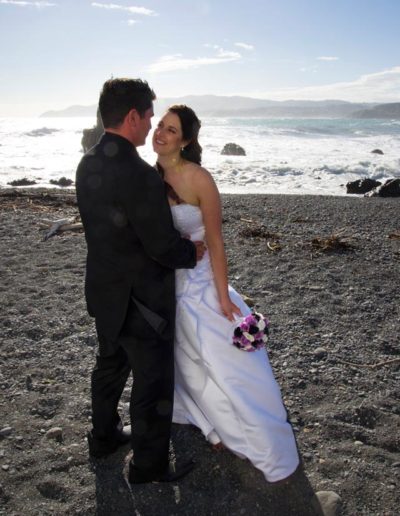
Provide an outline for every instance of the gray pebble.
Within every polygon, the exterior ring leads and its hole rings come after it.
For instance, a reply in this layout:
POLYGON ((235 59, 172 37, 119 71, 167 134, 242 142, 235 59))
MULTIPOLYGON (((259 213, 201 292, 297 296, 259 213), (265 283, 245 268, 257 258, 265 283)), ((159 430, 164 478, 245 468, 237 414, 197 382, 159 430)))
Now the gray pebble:
POLYGON ((0 437, 6 437, 10 435, 12 433, 13 429, 12 427, 8 426, 3 428, 0 430, 0 437))
POLYGON ((318 359, 320 359, 326 357, 328 353, 326 349, 322 347, 317 347, 313 352, 314 356, 318 359))
POLYGON ((53 439, 59 442, 61 442, 63 437, 63 431, 61 427, 53 427, 46 432, 46 437, 49 439, 53 439))
POLYGON ((342 502, 341 498, 338 494, 333 491, 318 491, 314 496, 312 500, 312 504, 318 514, 322 514, 324 516, 339 516, 341 513, 341 508, 342 502))

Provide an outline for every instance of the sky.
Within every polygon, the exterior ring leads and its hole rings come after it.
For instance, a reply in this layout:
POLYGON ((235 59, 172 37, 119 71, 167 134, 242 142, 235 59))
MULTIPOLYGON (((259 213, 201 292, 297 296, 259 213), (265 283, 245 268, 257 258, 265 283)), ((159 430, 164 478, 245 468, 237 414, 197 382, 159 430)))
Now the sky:
POLYGON ((72 105, 96 105, 103 82, 111 77, 139 77, 148 81, 159 97, 177 97, 187 95, 239 95, 276 100, 300 99, 311 100, 336 99, 360 102, 400 102, 400 0, 116 0, 112 2, 83 0, 50 0, 46 1, 0 0, 0 116, 38 116, 49 109, 63 109, 72 105))

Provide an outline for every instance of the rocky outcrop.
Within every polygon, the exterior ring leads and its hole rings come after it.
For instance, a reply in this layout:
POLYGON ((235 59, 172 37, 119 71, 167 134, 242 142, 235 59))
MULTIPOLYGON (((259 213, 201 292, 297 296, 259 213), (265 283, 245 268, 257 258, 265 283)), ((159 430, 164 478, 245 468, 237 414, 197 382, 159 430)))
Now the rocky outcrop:
POLYGON ((50 183, 61 187, 67 187, 72 185, 73 183, 73 181, 64 177, 59 178, 61 179, 55 180, 50 180, 50 183))
POLYGON ((13 181, 6 183, 12 186, 31 186, 36 184, 38 183, 34 180, 30 180, 27 178, 23 178, 21 179, 13 180, 13 181))
POLYGON ((364 194, 368 192, 381 185, 382 183, 373 179, 368 178, 364 178, 359 180, 354 181, 346 183, 346 193, 351 194, 364 194))
POLYGON ((242 147, 235 143, 226 143, 224 147, 221 152, 222 155, 230 155, 241 156, 245 156, 246 154, 245 150, 242 147))
POLYGON ((97 120, 96 125, 89 129, 84 129, 82 138, 81 142, 83 150, 85 153, 96 144, 104 132, 104 128, 99 111, 97 111, 97 120))
POLYGON ((387 180, 384 184, 375 188, 366 194, 367 197, 372 197, 376 196, 385 197, 400 197, 400 179, 391 179, 387 180))
POLYGON ((380 149, 375 149, 370 152, 372 153, 382 155, 385 153, 380 149))

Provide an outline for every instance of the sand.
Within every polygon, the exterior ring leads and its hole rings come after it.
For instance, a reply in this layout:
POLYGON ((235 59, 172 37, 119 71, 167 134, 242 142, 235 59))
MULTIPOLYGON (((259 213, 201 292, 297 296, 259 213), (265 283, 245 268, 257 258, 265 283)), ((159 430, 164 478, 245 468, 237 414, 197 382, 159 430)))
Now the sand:
MULTIPOLYGON (((224 226, 231 284, 254 301, 256 307, 271 319, 269 355, 293 425, 304 467, 286 484, 268 485, 260 472, 228 451, 214 452, 194 427, 173 425, 173 448, 178 461, 193 455, 198 465, 192 474, 176 485, 151 484, 128 489, 122 473, 128 446, 106 459, 94 461, 88 458, 85 435, 90 426, 90 375, 96 352, 96 339, 92 319, 87 315, 83 295, 85 244, 82 232, 66 232, 44 241, 40 222, 78 215, 73 190, 0 190, 0 340, 0 515, 8 515, 179 515, 317 515, 312 499, 316 492, 333 491, 340 497, 342 515, 393 515, 398 514, 400 474, 400 348, 399 337, 400 234, 399 199, 266 195, 223 195, 224 226)), ((129 393, 127 388, 121 401, 121 412, 127 416, 129 393)))

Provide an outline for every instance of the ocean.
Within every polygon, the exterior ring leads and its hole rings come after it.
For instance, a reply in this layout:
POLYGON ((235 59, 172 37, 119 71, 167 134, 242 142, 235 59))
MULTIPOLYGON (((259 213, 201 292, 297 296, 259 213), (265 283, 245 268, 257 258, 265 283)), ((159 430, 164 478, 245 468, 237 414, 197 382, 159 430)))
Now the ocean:
MULTIPOLYGON (((346 182, 366 177, 382 180, 400 176, 400 120, 311 119, 273 118, 212 118, 204 117, 199 140, 203 148, 203 164, 212 174, 222 193, 269 193, 331 195, 346 195, 346 182), (246 156, 221 156, 222 147, 229 142, 237 143, 245 149, 246 156), (374 149, 381 149, 384 155, 372 153, 374 149)), ((0 187, 4 188, 12 180, 24 178, 35 180, 38 186, 50 186, 50 181, 63 177, 74 179, 76 167, 82 155, 81 140, 83 129, 95 125, 95 118, 80 118, 0 118, 0 187)), ((152 149, 150 132, 147 145, 138 149, 142 157, 153 165, 156 158, 152 149)), ((153 127, 158 123, 155 117, 153 127)))

